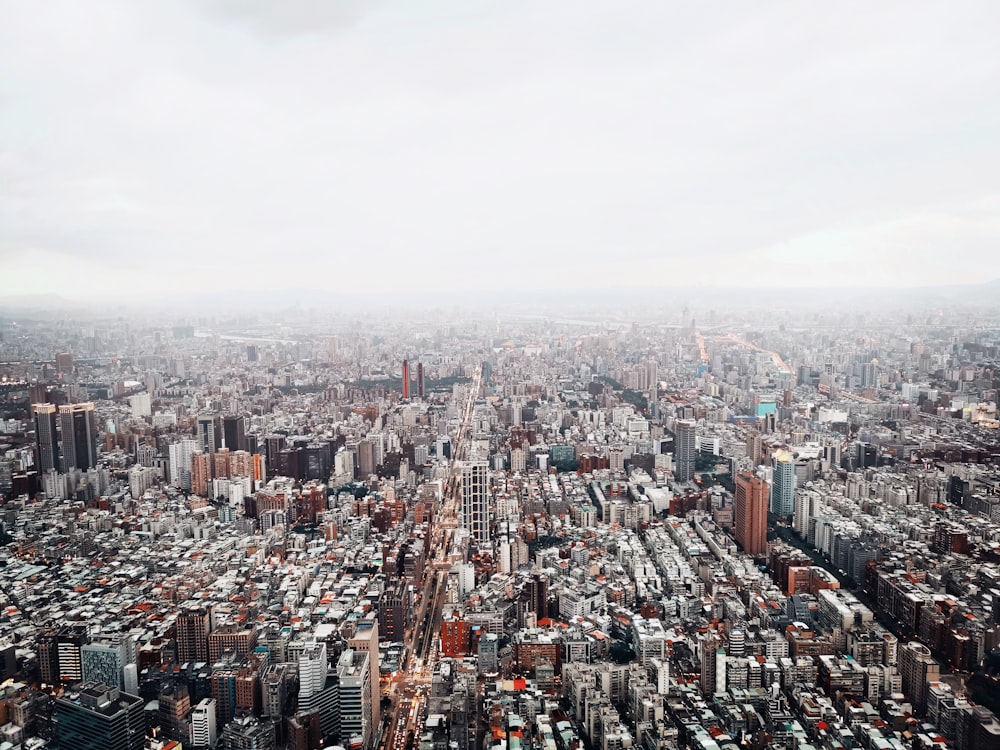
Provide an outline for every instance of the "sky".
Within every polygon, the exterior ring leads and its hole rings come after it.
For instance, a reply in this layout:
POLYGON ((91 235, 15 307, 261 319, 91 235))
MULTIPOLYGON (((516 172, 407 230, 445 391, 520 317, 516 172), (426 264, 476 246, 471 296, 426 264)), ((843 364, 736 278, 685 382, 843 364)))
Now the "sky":
POLYGON ((584 290, 589 288, 914 286, 984 282, 1000 276, 1000 3, 980 2, 699 3, 663 1, 314 0, 0 1, 0 296, 47 294, 83 299, 278 289, 361 290, 375 296, 422 289, 439 297, 451 290, 584 290))

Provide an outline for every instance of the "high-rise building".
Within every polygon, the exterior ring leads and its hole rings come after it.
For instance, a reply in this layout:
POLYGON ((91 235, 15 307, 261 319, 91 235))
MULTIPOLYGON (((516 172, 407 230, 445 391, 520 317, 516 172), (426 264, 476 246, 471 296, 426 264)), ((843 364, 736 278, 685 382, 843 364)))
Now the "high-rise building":
POLYGON ((300 710, 310 710, 309 699, 325 687, 329 669, 328 664, 326 644, 322 641, 308 643, 301 651, 298 658, 299 692, 298 698, 300 710))
POLYGON ((191 458, 190 483, 190 491, 198 495, 207 495, 211 484, 212 474, 212 453, 198 451, 192 454, 191 458))
POLYGON ((410 398, 410 371, 409 364, 407 359, 403 359, 402 366, 402 397, 404 400, 410 398))
POLYGON ((98 683, 85 683, 77 690, 68 692, 56 699, 54 707, 56 745, 60 748, 72 748, 76 750, 142 750, 145 741, 146 723, 144 712, 144 702, 137 696, 121 692, 116 688, 98 683))
POLYGON ((734 529, 737 542, 741 545, 746 553, 755 557, 765 556, 767 549, 767 516, 769 497, 768 484, 761 478, 749 472, 744 472, 736 477, 735 488, 734 529))
POLYGON ((198 442, 191 438, 186 438, 169 446, 170 482, 175 486, 185 490, 191 491, 191 470, 192 456, 198 449, 198 442))
POLYGON ((91 643, 82 645, 80 649, 82 679, 88 682, 97 682, 121 689, 125 689, 124 678, 124 666, 131 661, 130 654, 130 639, 126 636, 91 643))
POLYGON ((204 698, 191 710, 191 744, 197 750, 203 750, 207 748, 215 748, 217 742, 216 713, 215 701, 210 698, 204 698))
POLYGON ((375 444, 373 440, 366 438, 358 442, 358 466, 361 478, 366 479, 371 475, 375 473, 376 465, 375 444))
POLYGON ((190 726, 188 718, 191 707, 189 692, 187 686, 180 681, 166 680, 162 683, 158 698, 158 715, 161 732, 165 738, 182 742, 187 741, 190 734, 190 726))
POLYGON ((74 359, 72 353, 57 353, 55 359, 57 372, 60 376, 72 374, 74 365, 74 359))
POLYGON ((357 623, 354 633, 348 641, 348 647, 358 651, 366 651, 369 658, 369 665, 374 665, 375 674, 369 679, 369 685, 368 708, 369 712, 368 723, 373 732, 381 720, 381 698, 378 672, 379 656, 379 634, 377 613, 371 612, 357 623))
POLYGON ((305 714, 318 713, 322 735, 328 735, 336 732, 340 724, 339 701, 339 684, 335 675, 331 675, 325 642, 314 642, 306 645, 298 655, 299 690, 297 707, 299 712, 305 714))
POLYGON ((462 468, 462 484, 461 525, 470 531, 476 543, 484 544, 489 543, 491 536, 488 491, 488 467, 485 461, 477 460, 465 464, 462 468))
POLYGON ((795 463, 791 454, 787 451, 780 450, 775 453, 773 461, 773 477, 771 489, 771 513, 782 516, 792 516, 794 512, 795 474, 795 463))
POLYGON ((529 611, 534 612, 538 621, 549 616, 548 607, 548 577, 540 573, 534 573, 528 584, 529 599, 528 604, 529 611))
POLYGON ((57 406, 50 403, 35 403, 32 408, 35 415, 35 425, 39 472, 43 473, 52 470, 59 470, 60 466, 58 436, 57 406))
POLYGON ((231 452, 227 447, 223 447, 211 455, 212 474, 212 478, 228 478, 232 476, 231 471, 231 452))
POLYGON ((223 435, 222 420, 220 415, 216 414, 200 415, 197 421, 197 436, 202 451, 206 453, 213 453, 222 446, 223 435))
POLYGON ((937 681, 940 674, 940 665, 933 657, 928 647, 920 642, 912 641, 899 648, 899 667, 903 691, 906 697, 912 701, 915 713, 922 716, 927 708, 927 697, 931 681, 937 681))
POLYGON ((93 401, 59 406, 61 458, 62 470, 67 472, 74 467, 84 471, 97 466, 97 434, 96 417, 93 401))
POLYGON ((696 423, 691 420, 677 420, 675 428, 675 477, 678 482, 687 482, 694 478, 696 445, 696 423))
POLYGON ((81 649, 88 641, 87 627, 83 625, 72 624, 60 627, 56 642, 56 649, 58 661, 58 670, 60 682, 68 683, 80 682, 83 678, 81 649))
POLYGON ((423 399, 425 395, 425 391, 424 368, 422 362, 417 362, 417 394, 419 398, 423 399))
POLYGON ((746 453, 753 466, 757 466, 761 464, 762 446, 761 434, 755 430, 748 433, 746 440, 746 453))
POLYGON ((211 618, 208 609, 189 609, 178 613, 175 625, 175 637, 177 649, 177 658, 180 663, 208 661, 208 638, 211 618))
POLYGON ((247 451, 247 441, 245 431, 245 418, 241 415, 227 415, 223 419, 224 446, 231 451, 247 451))
POLYGON ((410 591, 405 578, 398 578, 394 584, 387 585, 380 598, 378 605, 379 630, 383 635, 384 640, 392 642, 400 642, 404 641, 405 629, 408 623, 408 613, 411 607, 410 598, 410 591))
POLYGON ((370 685, 372 678, 368 652, 348 648, 343 653, 338 663, 338 673, 340 688, 340 734, 342 743, 346 746, 370 747, 374 728, 371 724, 370 685))

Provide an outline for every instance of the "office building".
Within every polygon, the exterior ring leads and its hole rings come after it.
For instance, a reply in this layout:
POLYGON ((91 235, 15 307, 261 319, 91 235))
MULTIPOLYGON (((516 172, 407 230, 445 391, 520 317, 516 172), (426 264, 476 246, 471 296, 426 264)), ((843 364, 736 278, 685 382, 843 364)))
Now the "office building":
POLYGON ((221 416, 217 414, 199 416, 197 422, 197 437, 202 452, 211 454, 222 447, 223 433, 223 429, 221 416))
POLYGON ((425 391, 424 368, 422 362, 417 362, 417 394, 419 398, 423 399, 425 395, 425 391))
POLYGON ((217 741, 216 712, 215 700, 208 698, 204 698, 194 706, 191 712, 191 743, 195 750, 202 750, 206 748, 215 748, 217 741))
POLYGON ((53 403, 36 403, 32 407, 35 417, 35 425, 38 468, 41 473, 60 469, 57 408, 53 403))
POLYGON ((675 479, 679 482, 687 482, 693 479, 695 467, 696 443, 696 426, 693 420, 677 420, 675 428, 675 479))
POLYGON ((358 652, 363 651, 368 654, 369 664, 374 674, 368 682, 369 693, 367 704, 369 712, 368 725, 373 729, 377 727, 381 719, 381 697, 378 671, 379 659, 379 635, 377 615, 369 612, 365 617, 357 623, 354 633, 348 641, 348 647, 358 652))
POLYGON ((463 465, 462 470, 462 484, 461 525, 471 533, 473 538, 477 543, 486 544, 490 541, 490 520, 488 494, 488 467, 485 461, 474 461, 463 465))
POLYGON ((308 710, 308 702, 311 697, 321 691, 325 686, 329 669, 325 642, 318 641, 307 644, 302 650, 298 658, 299 691, 298 696, 300 710, 308 710))
POLYGON ((198 442, 192 438, 185 438, 176 443, 171 444, 168 450, 169 458, 170 482, 175 486, 188 491, 191 491, 191 468, 192 456, 198 449, 198 442))
POLYGON ((84 683, 77 690, 69 691, 55 700, 54 711, 56 745, 60 748, 71 748, 75 750, 142 750, 145 741, 146 725, 142 698, 121 692, 116 688, 98 683, 84 683))
POLYGON ((379 600, 378 607, 379 629, 383 636, 384 640, 392 642, 403 642, 405 634, 405 629, 408 623, 408 615, 411 605, 409 588, 405 578, 399 578, 395 583, 387 586, 379 600))
POLYGON ((794 497, 796 480, 794 459, 788 451, 777 451, 774 457, 773 464, 773 477, 771 489, 771 512, 780 516, 791 517, 794 512, 794 497))
POLYGON ((767 554, 767 518, 769 495, 769 486, 763 479, 748 472, 744 472, 737 476, 735 484, 734 528, 736 540, 747 554, 758 558, 767 554))
POLYGON ((402 363, 402 398, 405 400, 410 398, 410 370, 408 360, 404 359, 402 363))
POLYGON ((61 627, 56 640, 56 649, 58 656, 58 672, 60 681, 67 684, 81 681, 83 678, 81 649, 88 641, 87 627, 83 625, 75 624, 61 627))
POLYGON ((97 641, 80 646, 80 652, 82 679, 87 682, 97 682, 124 690, 124 668, 131 661, 130 654, 131 645, 129 637, 124 636, 104 641, 97 641))
POLYGON ((93 402, 85 402, 59 406, 61 461, 61 470, 66 471, 75 468, 85 471, 97 466, 97 435, 96 416, 93 402))
POLYGON ((247 451, 247 440, 245 432, 245 418, 241 415, 228 415, 223 418, 223 432, 224 446, 232 452, 239 451, 247 451))
POLYGON ((371 692, 370 683, 372 679, 368 651, 358 651, 348 648, 343 653, 338 663, 338 675, 340 687, 340 734, 342 744, 346 746, 358 745, 363 748, 369 748, 374 728, 370 723, 371 713, 370 698, 371 692))
POLYGON ((337 677, 329 668, 326 646, 325 642, 311 642, 304 647, 298 658, 299 691, 297 707, 299 714, 318 714, 322 736, 326 736, 335 733, 340 726, 339 695, 339 685, 337 677))

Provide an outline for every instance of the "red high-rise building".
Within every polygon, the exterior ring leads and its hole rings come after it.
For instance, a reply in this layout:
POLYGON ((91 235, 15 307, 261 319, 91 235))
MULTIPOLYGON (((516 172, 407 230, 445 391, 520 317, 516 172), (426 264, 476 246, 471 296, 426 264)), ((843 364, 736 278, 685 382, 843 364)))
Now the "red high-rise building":
POLYGON ((734 526, 736 539, 746 553, 755 557, 763 557, 767 551, 767 514, 769 498, 769 488, 767 482, 749 472, 743 472, 737 476, 735 484, 735 499, 734 526))
POLYGON ((403 399, 410 399, 410 372, 408 360, 404 359, 402 363, 402 395, 403 399))

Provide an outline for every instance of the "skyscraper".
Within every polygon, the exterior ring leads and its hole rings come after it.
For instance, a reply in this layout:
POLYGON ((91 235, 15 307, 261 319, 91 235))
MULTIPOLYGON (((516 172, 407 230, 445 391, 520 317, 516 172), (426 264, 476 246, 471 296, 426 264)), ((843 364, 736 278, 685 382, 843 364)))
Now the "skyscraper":
POLYGON ((58 432, 57 407, 50 403, 36 403, 32 408, 35 415, 36 441, 39 465, 39 472, 43 473, 52 470, 58 470, 60 466, 58 444, 58 432))
POLYGON ((180 663, 193 662, 208 662, 208 638, 210 626, 210 613, 205 609, 191 609, 178 613, 175 625, 177 652, 177 658, 180 663))
POLYGON ((198 416, 197 425, 198 430, 197 435, 202 451, 206 453, 213 453, 222 446, 223 433, 221 416, 217 414, 211 414, 198 416))
POLYGON ((224 445, 231 451, 247 451, 247 441, 245 431, 245 418, 241 415, 228 415, 223 418, 223 423, 224 445))
POLYGON ((675 477, 678 482, 688 482, 693 478, 695 466, 695 446, 696 426, 693 420, 677 420, 675 428, 675 452, 676 464, 674 472, 675 477))
POLYGON ((734 522, 736 539, 747 554, 757 557, 765 556, 767 549, 767 515, 769 495, 769 487, 763 479, 748 472, 742 472, 735 480, 735 517, 734 522))
POLYGON ((461 523, 463 527, 469 530, 477 543, 484 544, 490 542, 490 520, 488 496, 488 467, 485 461, 477 460, 466 464, 462 468, 462 486, 461 523))
POLYGON ((337 667, 340 686, 340 731, 342 743, 346 745, 357 745, 363 748, 370 747, 373 729, 370 723, 371 714, 370 699, 370 683, 372 679, 368 652, 348 648, 342 654, 337 667))
POLYGON ((170 480, 173 485, 185 490, 191 490, 191 470, 192 456, 198 449, 198 442, 191 438, 186 438, 169 446, 170 480))
POLYGON ((326 735, 335 732, 339 726, 339 686, 335 677, 331 678, 331 672, 328 662, 326 644, 320 641, 307 644, 298 656, 299 689, 297 706, 299 713, 305 714, 318 713, 322 734, 326 735))
POLYGON ((773 483, 771 489, 771 512, 783 516, 791 516, 794 511, 795 469, 794 459, 788 451, 778 450, 774 456, 774 464, 773 483))
POLYGON ((402 396, 404 400, 410 398, 410 373, 409 364, 407 359, 403 359, 402 366, 402 396))
POLYGON ((417 362, 417 394, 419 398, 423 399, 425 395, 425 391, 424 370, 422 362, 417 362))
POLYGON ((757 466, 761 464, 762 442, 760 433, 754 430, 748 433, 746 440, 746 450, 747 456, 750 460, 753 466, 757 466))
POLYGON ((374 665, 375 673, 369 680, 369 693, 367 704, 369 713, 368 724, 372 731, 377 727, 381 719, 381 711, 380 702, 381 698, 379 678, 377 668, 379 661, 379 635, 377 613, 371 612, 358 622, 354 633, 348 641, 348 647, 360 651, 365 651, 369 658, 368 665, 374 665))
POLYGON ((96 416, 93 402, 85 402, 59 406, 61 458, 62 472, 75 468, 85 471, 97 466, 97 437, 96 416))
POLYGON ((116 688, 98 683, 84 683, 78 691, 68 691, 55 701, 56 743, 58 747, 79 750, 142 750, 145 738, 146 722, 144 712, 144 703, 141 698, 121 692, 116 688))

